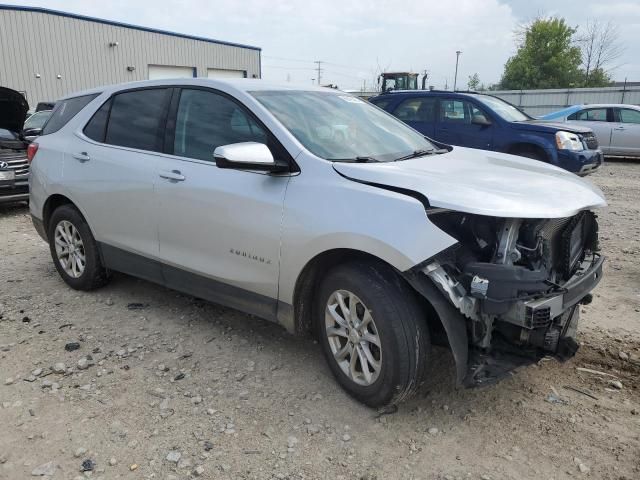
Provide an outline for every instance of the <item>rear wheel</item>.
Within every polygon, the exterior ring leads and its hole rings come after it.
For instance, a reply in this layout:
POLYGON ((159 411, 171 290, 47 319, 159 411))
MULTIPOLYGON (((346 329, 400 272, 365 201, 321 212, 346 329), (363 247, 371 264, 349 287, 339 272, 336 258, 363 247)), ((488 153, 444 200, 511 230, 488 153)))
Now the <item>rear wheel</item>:
POLYGON ((429 336, 423 312, 414 295, 401 281, 390 267, 369 263, 357 263, 336 267, 327 274, 322 283, 316 303, 316 326, 325 357, 336 379, 348 393, 369 406, 376 407, 397 403, 411 395, 419 385, 424 374, 430 347, 429 336))
POLYGON ((73 288, 79 290, 91 290, 102 286, 109 281, 109 272, 102 264, 99 254, 97 245, 88 225, 78 210, 70 205, 63 205, 55 210, 50 218, 48 235, 50 250, 56 269, 64 281, 73 288))

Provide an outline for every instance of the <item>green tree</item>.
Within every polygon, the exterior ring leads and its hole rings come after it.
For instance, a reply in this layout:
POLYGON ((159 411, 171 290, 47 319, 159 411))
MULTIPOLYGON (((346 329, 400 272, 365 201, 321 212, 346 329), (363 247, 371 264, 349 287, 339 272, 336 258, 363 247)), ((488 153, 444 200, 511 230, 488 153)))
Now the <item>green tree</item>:
POLYGON ((582 60, 581 49, 573 44, 573 39, 576 29, 567 25, 564 19, 555 17, 539 18, 523 28, 517 52, 506 62, 501 81, 501 89, 526 89, 565 88, 579 86, 585 75, 579 70, 582 60))
POLYGON ((476 91, 479 87, 481 82, 478 73, 474 73, 474 74, 468 77, 468 81, 467 85, 469 90, 476 91))

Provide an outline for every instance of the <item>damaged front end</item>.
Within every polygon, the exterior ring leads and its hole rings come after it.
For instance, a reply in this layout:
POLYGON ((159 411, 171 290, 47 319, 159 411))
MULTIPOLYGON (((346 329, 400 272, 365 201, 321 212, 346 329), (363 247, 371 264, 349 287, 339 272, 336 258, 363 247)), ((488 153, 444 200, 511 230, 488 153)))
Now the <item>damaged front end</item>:
POLYGON ((459 383, 468 386, 479 386, 497 381, 516 367, 534 362, 548 354, 562 360, 572 357, 579 348, 575 338, 579 314, 579 305, 591 302, 590 292, 601 279, 603 258, 599 253, 597 217, 590 211, 582 211, 568 218, 539 219, 498 218, 436 209, 428 212, 431 221, 458 241, 455 245, 406 273, 408 281, 430 301, 443 324, 457 365, 459 383))

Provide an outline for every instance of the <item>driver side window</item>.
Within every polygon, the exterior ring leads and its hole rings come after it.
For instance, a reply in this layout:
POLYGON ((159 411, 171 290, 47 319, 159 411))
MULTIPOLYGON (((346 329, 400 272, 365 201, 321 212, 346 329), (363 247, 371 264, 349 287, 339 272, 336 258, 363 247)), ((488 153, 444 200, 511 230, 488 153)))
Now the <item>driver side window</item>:
POLYGON ((267 134, 237 103, 222 95, 211 91, 196 89, 184 89, 181 93, 176 118, 175 133, 173 149, 174 155, 214 162, 213 151, 219 146, 243 142, 256 142, 266 144, 268 140, 267 134))

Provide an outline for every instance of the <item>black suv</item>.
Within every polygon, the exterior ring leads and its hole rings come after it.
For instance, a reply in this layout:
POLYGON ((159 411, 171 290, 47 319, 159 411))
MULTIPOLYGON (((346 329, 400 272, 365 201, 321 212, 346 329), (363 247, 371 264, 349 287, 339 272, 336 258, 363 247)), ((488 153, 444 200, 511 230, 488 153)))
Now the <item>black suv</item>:
POLYGON ((16 91, 8 88, 0 87, 0 203, 23 201, 28 200, 29 196, 28 180, 29 174, 29 165, 27 157, 28 142, 22 137, 22 131, 29 107, 27 102, 23 95, 16 91))

